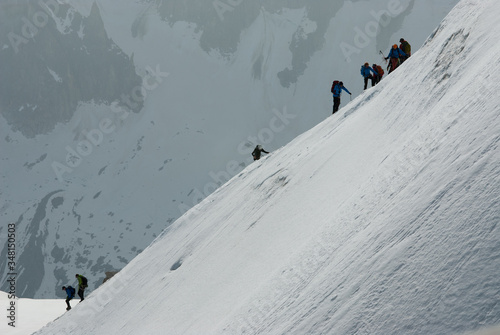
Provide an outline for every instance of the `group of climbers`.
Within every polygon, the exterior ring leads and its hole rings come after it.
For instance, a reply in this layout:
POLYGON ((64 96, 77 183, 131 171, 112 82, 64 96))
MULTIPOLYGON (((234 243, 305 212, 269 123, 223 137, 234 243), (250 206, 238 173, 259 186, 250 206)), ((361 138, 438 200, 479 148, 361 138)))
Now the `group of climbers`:
MULTIPOLYGON (((85 288, 89 287, 88 286, 88 282, 87 278, 82 275, 78 274, 75 275, 75 276, 78 282, 78 295, 80 298, 80 302, 84 300, 84 294, 85 288)), ((67 296, 67 297, 65 301, 67 305, 66 311, 70 311, 71 307, 69 302, 74 298, 76 291, 72 286, 64 286, 63 285, 62 290, 66 292, 67 296)))
POLYGON ((385 59, 386 61, 390 59, 388 66, 389 74, 393 71, 411 56, 411 45, 405 40, 402 37, 400 40, 400 47, 396 44, 393 45, 388 55, 385 59))
POLYGON ((384 71, 381 66, 380 66, 374 63, 371 68, 368 62, 361 67, 361 75, 363 76, 364 80, 364 90, 368 89, 367 88, 368 80, 371 79, 372 85, 372 87, 376 85, 379 81, 380 82, 384 74, 384 71))
MULTIPOLYGON (((400 47, 396 44, 393 45, 387 57, 383 57, 386 61, 390 59, 388 63, 387 69, 390 73, 411 56, 411 46, 404 38, 400 38, 400 47)), ((383 69, 380 65, 374 64, 371 67, 367 61, 361 68, 360 72, 362 77, 364 78, 364 90, 367 90, 368 82, 371 79, 372 87, 381 81, 384 74, 385 73, 383 69)), ((339 108, 341 100, 340 99, 342 90, 352 95, 347 88, 343 87, 343 82, 335 80, 332 85, 331 92, 333 95, 333 113, 337 112, 339 108)))

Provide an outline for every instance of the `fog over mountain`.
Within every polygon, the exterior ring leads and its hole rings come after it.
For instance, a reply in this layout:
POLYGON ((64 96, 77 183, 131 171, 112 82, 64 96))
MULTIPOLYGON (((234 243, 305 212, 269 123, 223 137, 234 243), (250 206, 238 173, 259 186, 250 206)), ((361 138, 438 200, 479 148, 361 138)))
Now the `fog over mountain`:
MULTIPOLYGON (((91 282, 91 291, 101 283, 105 272, 121 269, 177 218, 251 163, 250 151, 259 143, 272 152, 330 115, 332 106, 330 87, 332 80, 341 79, 355 96, 363 91, 359 68, 363 62, 382 62, 379 50, 387 53, 390 46, 404 36, 416 51, 458 0, 301 1, 165 1, 7 0, 0 3, 0 128, 1 216, 0 239, 6 238, 6 223, 16 223, 17 281, 18 295, 22 297, 61 297, 60 285, 73 282, 75 273, 85 273, 91 282)), ((0 249, 1 290, 6 290, 7 247, 0 249)), ((342 106, 349 104, 349 96, 343 96, 342 106)))

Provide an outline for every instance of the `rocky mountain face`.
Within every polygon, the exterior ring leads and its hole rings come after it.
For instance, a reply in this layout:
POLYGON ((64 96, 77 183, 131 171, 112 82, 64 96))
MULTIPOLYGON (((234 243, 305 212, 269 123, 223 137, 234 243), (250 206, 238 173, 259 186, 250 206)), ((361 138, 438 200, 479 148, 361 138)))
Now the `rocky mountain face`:
MULTIPOLYGON (((25 0, 0 5, 1 30, 8 33, 0 36, 0 44, 5 45, 0 50, 0 58, 5 66, 0 67, 0 108, 2 115, 13 129, 30 138, 53 130, 56 124, 68 122, 74 114, 78 104, 89 101, 106 102, 120 101, 120 96, 129 93, 133 88, 142 84, 142 79, 136 74, 133 59, 124 53, 107 35, 98 7, 94 4, 88 17, 84 17, 67 4, 54 1, 36 2, 25 0)), ((143 99, 138 99, 137 103, 128 107, 137 113, 143 106, 143 99)))

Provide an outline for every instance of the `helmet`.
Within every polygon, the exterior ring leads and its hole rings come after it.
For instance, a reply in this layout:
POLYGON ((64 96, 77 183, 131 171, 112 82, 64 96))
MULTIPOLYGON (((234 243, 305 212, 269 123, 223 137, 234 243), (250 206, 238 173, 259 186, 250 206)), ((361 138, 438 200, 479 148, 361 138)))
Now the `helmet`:
POLYGON ((364 66, 368 67, 369 65, 369 63, 367 61, 364 65, 364 66))
POLYGON ((402 39, 401 37, 400 42, 403 43, 404 41, 403 37, 402 39))
POLYGON ((343 86, 343 82, 341 82, 343 81, 339 82, 339 85, 343 86))
POLYGON ((398 47, 397 44, 394 44, 393 47, 395 49, 399 48, 398 47))

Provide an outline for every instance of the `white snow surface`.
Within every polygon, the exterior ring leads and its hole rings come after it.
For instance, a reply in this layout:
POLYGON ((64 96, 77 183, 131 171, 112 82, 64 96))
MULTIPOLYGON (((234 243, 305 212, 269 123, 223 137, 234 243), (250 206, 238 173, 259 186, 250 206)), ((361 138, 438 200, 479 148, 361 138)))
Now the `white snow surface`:
MULTIPOLYGON (((12 299, 8 293, 0 291, 0 307, 2 311, 7 311, 5 316, 10 316, 10 311, 6 310, 10 308, 12 309, 11 304, 14 303, 14 309, 15 319, 13 320, 4 317, 2 312, 2 321, 0 324, 0 334, 19 335, 31 334, 55 319, 65 312, 66 304, 63 299, 40 299, 18 298, 12 299), (13 321, 15 321, 11 325, 7 324, 13 321)), ((73 300, 71 303, 74 304, 73 300)))
POLYGON ((251 165, 170 226, 145 250, 112 279, 90 294, 86 300, 35 334, 409 334, 459 334, 500 323, 500 167, 499 163, 500 53, 500 3, 495 0, 462 0, 415 55, 375 88, 366 91, 334 115, 285 146, 251 165))

